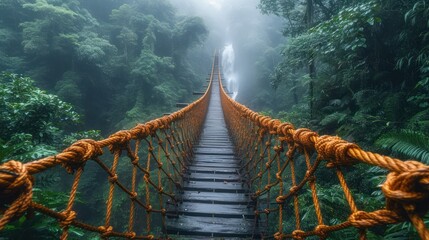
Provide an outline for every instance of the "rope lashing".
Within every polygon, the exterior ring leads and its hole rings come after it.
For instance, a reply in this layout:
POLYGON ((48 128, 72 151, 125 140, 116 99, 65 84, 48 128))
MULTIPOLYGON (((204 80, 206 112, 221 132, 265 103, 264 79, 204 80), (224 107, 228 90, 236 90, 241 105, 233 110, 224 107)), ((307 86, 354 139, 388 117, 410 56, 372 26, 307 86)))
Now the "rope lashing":
POLYGON ((315 132, 306 128, 295 129, 293 125, 256 113, 230 98, 225 92, 221 84, 220 88, 221 94, 222 106, 227 124, 238 153, 238 157, 243 159, 242 174, 249 180, 247 184, 252 187, 251 199, 256 202, 255 211, 258 219, 265 218, 269 225, 279 224, 277 230, 266 229, 262 238, 286 239, 284 238, 304 239, 310 236, 317 236, 323 240, 332 232, 354 227, 359 230, 359 239, 365 239, 366 229, 374 226, 398 223, 405 221, 411 221, 422 239, 429 239, 429 232, 422 218, 429 210, 429 166, 415 161, 405 161, 362 150, 357 144, 348 142, 336 136, 320 136, 315 132), (385 208, 372 211, 366 211, 359 209, 353 196, 353 190, 348 185, 342 169, 350 168, 357 164, 369 164, 388 170, 387 179, 382 185, 382 191, 386 199, 385 208), (340 223, 331 226, 324 224, 324 219, 329 219, 329 216, 323 216, 323 201, 318 196, 317 180, 315 175, 323 166, 320 162, 327 161, 326 168, 333 173, 333 178, 338 178, 338 187, 342 188, 343 201, 349 205, 349 216, 340 223), (302 207, 299 203, 306 193, 311 193, 312 206, 306 206, 306 210, 313 208, 311 212, 318 223, 312 228, 302 229, 302 207), (285 233, 284 223, 291 217, 289 204, 293 204, 292 216, 295 220, 295 229, 285 233), (265 211, 270 204, 276 204, 280 207, 265 211), (270 170, 274 171, 275 177, 271 176, 270 170), (274 159, 277 163, 277 170, 275 168, 274 159), (275 159, 270 156, 273 151, 275 159), (283 217, 288 213, 288 219, 283 217))
POLYGON ((307 128, 296 129, 292 124, 258 114, 230 98, 223 89, 218 61, 216 56, 213 61, 209 87, 202 97, 177 112, 136 126, 131 129, 119 131, 100 141, 85 139, 77 141, 60 153, 37 160, 24 163, 11 160, 0 165, 0 231, 10 222, 17 219, 30 210, 58 220, 62 233, 60 239, 67 239, 70 226, 98 234, 102 238, 152 239, 169 238, 164 235, 154 236, 155 222, 165 229, 166 217, 171 213, 169 207, 176 206, 181 201, 180 194, 193 153, 193 145, 198 139, 210 99, 213 78, 217 75, 220 85, 222 106, 225 117, 238 157, 242 160, 240 174, 248 180, 247 184, 251 191, 249 195, 254 203, 255 222, 262 220, 271 228, 261 229, 259 238, 290 239, 305 239, 312 236, 325 240, 333 232, 356 227, 360 239, 365 239, 366 229, 376 226, 392 224, 408 221, 412 223, 421 239, 429 239, 429 231, 423 220, 429 209, 429 166, 413 160, 405 161, 362 150, 357 144, 348 142, 336 136, 321 136, 307 128), (105 174, 104 183, 109 186, 105 199, 105 216, 94 225, 83 222, 75 204, 78 193, 78 187, 86 163, 92 159, 105 174), (380 186, 386 202, 384 207, 374 210, 360 206, 353 195, 354 189, 347 184, 347 175, 342 172, 358 164, 377 166, 388 171, 385 182, 380 186), (56 166, 61 166, 74 177, 67 204, 62 210, 51 209, 33 200, 34 175, 48 170, 56 166), (325 167, 324 174, 332 174, 332 189, 341 189, 339 195, 343 196, 342 203, 335 201, 336 205, 347 204, 343 219, 336 219, 336 224, 329 225, 332 221, 324 209, 324 199, 320 196, 320 178, 315 176, 325 167), (120 199, 128 202, 128 226, 116 226, 113 218, 124 215, 124 210, 113 208, 114 199, 121 194, 126 197, 120 199), (303 200, 307 201, 306 212, 303 216, 303 200), (315 221, 309 224, 304 224, 307 218, 315 221), (146 219, 137 221, 137 216, 146 219), (146 226, 135 226, 137 222, 146 226))
POLYGON ((13 160, 0 165, 0 210, 4 210, 4 212, 0 219, 0 230, 4 228, 7 223, 12 220, 20 217, 29 207, 31 203, 33 192, 32 193, 33 183, 33 177, 29 175, 25 165, 20 162, 13 160), (5 209, 6 205, 8 207, 5 209))

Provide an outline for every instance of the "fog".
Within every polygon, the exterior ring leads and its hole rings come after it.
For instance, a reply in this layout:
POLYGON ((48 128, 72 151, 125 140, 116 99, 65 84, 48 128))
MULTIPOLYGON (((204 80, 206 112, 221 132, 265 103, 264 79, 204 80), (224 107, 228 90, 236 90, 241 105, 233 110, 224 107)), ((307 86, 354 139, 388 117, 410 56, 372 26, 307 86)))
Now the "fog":
MULTIPOLYGON (((225 66, 233 78, 228 80, 230 88, 235 88, 229 90, 233 92, 238 90, 237 96, 237 100, 246 104, 251 104, 253 97, 260 89, 262 84, 265 88, 269 87, 269 80, 266 73, 261 73, 259 63, 257 62, 266 62, 264 58, 270 50, 279 46, 285 40, 281 33, 283 23, 279 17, 263 15, 257 7, 260 0, 170 0, 180 15, 192 15, 202 17, 209 31, 209 35, 202 48, 206 55, 212 54, 215 49, 219 49, 222 52, 228 46, 227 51, 233 51, 234 56, 233 69, 229 66, 225 66), (230 85, 232 80, 235 85, 230 85)), ((224 53, 223 56, 231 56, 224 53)), ((223 62, 230 62, 224 59, 223 62)), ((224 72, 224 77, 228 76, 224 72)))

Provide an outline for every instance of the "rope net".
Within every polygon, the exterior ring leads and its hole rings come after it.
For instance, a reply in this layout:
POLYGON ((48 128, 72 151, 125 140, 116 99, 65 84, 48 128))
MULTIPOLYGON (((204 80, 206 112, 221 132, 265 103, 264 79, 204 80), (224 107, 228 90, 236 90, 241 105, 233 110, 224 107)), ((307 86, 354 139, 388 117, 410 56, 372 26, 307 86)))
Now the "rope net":
MULTIPOLYGON (((295 129, 293 125, 258 114, 231 99, 220 84, 223 111, 236 147, 236 153, 242 161, 240 171, 252 193, 252 198, 255 202, 256 225, 263 238, 287 239, 285 238, 302 239, 313 236, 323 239, 342 230, 355 229, 360 239, 366 239, 366 229, 377 226, 410 221, 422 239, 429 239, 429 232, 422 219, 429 207, 429 167, 417 161, 404 161, 361 150, 359 146, 334 136, 321 136, 308 129, 295 129), (358 192, 353 193, 346 180, 353 169, 363 165, 372 165, 386 170, 387 176, 381 188, 386 203, 377 209, 364 209, 365 200, 360 199, 358 192), (334 196, 326 195, 320 186, 333 188, 339 193, 334 196)), ((72 227, 92 232, 103 238, 113 237, 140 239, 169 238, 164 234, 166 218, 180 201, 179 193, 183 182, 183 176, 192 157, 192 146, 197 140, 208 108, 212 78, 209 87, 202 97, 188 106, 174 113, 137 126, 129 130, 120 131, 103 140, 97 141, 89 139, 79 140, 59 154, 27 163, 12 160, 0 165, 0 231, 9 223, 26 214, 31 215, 35 211, 58 220, 62 238, 66 240, 72 227), (70 175, 68 201, 60 210, 42 205, 34 200, 33 191, 36 186, 35 175, 54 170, 56 166, 62 166, 70 175), (82 178, 94 178, 94 169, 101 171, 104 181, 93 183, 95 188, 104 187, 107 191, 101 198, 99 207, 104 213, 104 217, 86 222, 80 217, 86 214, 80 203, 95 201, 79 194, 79 184, 82 178), (115 220, 119 216, 126 219, 126 224, 115 220), (120 208, 114 208, 116 202, 121 202, 120 208)), ((214 58, 211 76, 217 71, 221 83, 220 69, 215 69, 218 58, 214 58)), ((362 175, 360 180, 368 178, 362 175)), ((375 202, 368 202, 372 207, 375 202)))
MULTIPOLYGON (((240 171, 252 193, 252 198, 255 202, 255 211, 257 226, 260 230, 262 238, 288 239, 286 238, 301 239, 314 236, 324 240, 331 234, 338 234, 340 230, 350 230, 360 239, 366 239, 366 229, 383 225, 411 221, 418 233, 421 239, 429 239, 429 232, 422 218, 427 213, 429 205, 429 166, 417 161, 403 161, 363 150, 358 146, 335 136, 320 136, 315 132, 305 128, 295 129, 293 125, 256 113, 228 97, 221 84, 221 100, 226 121, 236 148, 236 153, 242 161, 240 171), (368 199, 362 199, 358 192, 353 194, 346 180, 348 173, 363 165, 373 165, 385 170, 387 175, 385 182, 381 186, 382 198, 384 194, 385 204, 381 204, 383 199, 377 199, 379 209, 371 209, 372 205, 378 205, 368 199), (327 188, 333 190, 328 193, 321 191, 327 188), (364 204, 371 205, 364 209, 364 204)), ((351 181, 361 181, 374 176, 360 176, 360 179, 351 179, 351 181)), ((219 71, 219 81, 221 82, 221 75, 219 71)))
POLYGON ((211 78, 209 86, 203 96, 183 109, 171 114, 137 126, 129 130, 124 130, 117 132, 105 139, 100 141, 85 139, 76 142, 59 154, 27 163, 12 160, 0 165, 0 231, 10 222, 19 218, 25 213, 29 214, 36 211, 58 220, 62 230, 61 239, 67 239, 71 227, 98 233, 101 238, 116 237, 135 239, 151 239, 155 238, 154 232, 161 234, 165 228, 166 215, 170 214, 169 205, 177 205, 181 198, 175 194, 180 191, 183 181, 183 177, 192 156, 192 147, 199 137, 201 126, 205 118, 210 96, 211 78), (70 191, 67 204, 60 212, 54 208, 49 208, 34 201, 33 196, 33 189, 36 185, 34 175, 49 170, 53 171, 54 166, 62 166, 73 178, 70 182, 70 191), (104 182, 93 182, 94 188, 98 188, 104 186, 108 193, 101 197, 99 208, 105 210, 104 219, 96 219, 91 224, 83 221, 78 217, 85 215, 85 210, 76 207, 78 197, 80 202, 93 202, 93 199, 86 199, 83 195, 78 196, 80 180, 85 177, 94 179, 94 167, 104 172, 104 182), (128 220, 125 227, 113 218, 120 216, 128 220), (113 208, 115 201, 122 202, 120 209, 113 208), (123 198, 128 199, 124 204, 123 198))

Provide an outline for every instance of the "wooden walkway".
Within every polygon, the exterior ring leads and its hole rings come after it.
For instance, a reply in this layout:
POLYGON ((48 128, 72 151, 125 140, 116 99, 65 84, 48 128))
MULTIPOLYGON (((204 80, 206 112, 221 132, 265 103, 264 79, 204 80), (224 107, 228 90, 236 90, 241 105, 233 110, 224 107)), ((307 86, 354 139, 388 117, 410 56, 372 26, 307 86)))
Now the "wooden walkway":
POLYGON ((188 170, 188 180, 184 185, 183 202, 178 208, 179 217, 167 219, 167 231, 170 236, 174 235, 187 236, 183 239, 207 239, 207 237, 218 238, 251 238, 254 230, 254 218, 253 207, 250 203, 250 199, 238 172, 239 168, 239 160, 235 157, 233 145, 229 137, 221 107, 218 78, 215 73, 208 112, 203 128, 199 143, 194 148, 194 159, 188 170))

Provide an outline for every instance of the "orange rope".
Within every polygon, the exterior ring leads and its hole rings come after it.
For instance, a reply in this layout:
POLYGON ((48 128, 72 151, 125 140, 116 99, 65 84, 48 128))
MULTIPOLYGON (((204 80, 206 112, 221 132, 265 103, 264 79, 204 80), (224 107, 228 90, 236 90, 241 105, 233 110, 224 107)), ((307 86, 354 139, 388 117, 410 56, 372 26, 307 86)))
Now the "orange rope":
MULTIPOLYGON (((411 221, 422 239, 429 239, 429 232, 422 218, 427 213, 429 206, 429 166, 416 161, 405 161, 365 151, 355 144, 346 141, 336 136, 320 136, 316 133, 308 129, 295 129, 291 123, 282 123, 278 120, 256 113, 230 98, 220 84, 222 105, 226 121, 233 140, 236 145, 238 155, 243 161, 242 174, 246 176, 253 185, 259 186, 251 196, 255 201, 276 201, 280 207, 275 209, 271 208, 266 213, 277 212, 277 230, 271 230, 271 237, 278 239, 290 238, 301 239, 315 235, 324 240, 331 232, 353 227, 358 229, 360 239, 365 239, 365 229, 375 226, 411 221), (384 209, 368 212, 363 211, 358 208, 341 169, 359 163, 369 164, 387 169, 389 173, 385 182, 382 186, 382 191, 386 198, 386 205, 384 209), (320 168, 322 161, 327 161, 326 167, 333 170, 344 193, 344 202, 348 202, 351 212, 348 218, 342 223, 330 226, 324 224, 323 219, 328 217, 323 215, 323 202, 319 199, 315 176, 316 170, 320 168), (306 191, 311 193, 317 223, 314 228, 302 229, 299 201, 306 191), (284 157, 279 155, 277 172, 275 173, 276 181, 270 182, 270 170, 273 159, 269 159, 271 152, 283 151, 288 149, 284 157), (294 206, 295 229, 286 233, 284 214, 290 203, 294 206), (307 168, 305 174, 298 176, 297 167, 298 151, 302 154, 307 168), (273 196, 274 199, 263 199, 272 195, 268 192, 276 185, 280 188, 277 196, 273 196), (271 140, 265 144, 269 149, 261 149, 262 138, 271 140), (287 165, 290 165, 290 172, 285 171, 287 165), (308 182, 308 189, 304 186, 308 182), (290 189, 283 189, 289 185, 290 189), (281 145, 272 144, 277 142, 281 145), (257 158, 256 153, 260 154, 257 158), (300 176, 301 180, 297 181, 300 176)), ((256 209, 255 213, 257 218, 267 209, 256 209)), ((276 221, 272 220, 272 227, 276 221)), ((219 80, 222 80, 219 73, 219 80)))
MULTIPOLYGON (((167 210, 164 205, 164 200, 177 203, 176 193, 180 191, 182 184, 184 172, 192 154, 192 146, 198 138, 207 110, 210 98, 211 82, 204 95, 200 98, 186 107, 172 114, 138 125, 132 129, 116 132, 107 138, 100 141, 85 139, 76 142, 59 154, 34 161, 26 163, 11 160, 0 165, 0 231, 11 221, 20 217, 28 210, 36 211, 58 220, 62 229, 61 239, 68 239, 70 226, 93 232, 99 233, 101 238, 116 237, 135 239, 154 239, 151 215, 159 214, 164 223, 167 210), (106 172, 109 188, 105 203, 105 217, 99 221, 100 225, 91 225, 80 221, 78 209, 74 207, 78 193, 78 188, 85 164, 89 160, 95 161, 102 170, 106 172), (68 202, 61 212, 32 201, 34 182, 34 175, 59 165, 63 166, 67 172, 74 175, 68 202), (122 192, 129 198, 128 226, 122 231, 123 226, 115 226, 112 219, 117 216, 124 216, 122 211, 113 207, 117 195, 122 192), (137 209, 143 209, 146 213, 147 229, 143 231, 134 227, 137 209), (148 150, 146 155, 147 163, 143 166, 139 160, 143 157, 144 151, 138 151, 145 145, 148 150), (157 181, 151 181, 151 172, 157 168, 157 181), (106 160, 101 158, 113 158, 113 163, 109 167, 106 160), (138 186, 142 184, 146 186, 145 192, 138 191, 138 186), (121 166, 121 172, 131 172, 129 176, 121 175, 118 170, 121 166), (150 192, 158 192, 158 199, 150 196, 150 192), (130 161, 126 163, 121 163, 126 156, 130 161), (166 188, 162 187, 164 182, 171 187, 166 188), (140 175, 144 176, 142 181, 136 176, 140 175), (153 169, 153 163, 158 166, 153 169), (159 209, 152 208, 159 205, 159 209), (133 151, 130 146, 135 146, 133 151)), ((212 70, 213 76, 215 60, 213 61, 212 70)), ((85 196, 79 196, 83 201, 85 196)))
MULTIPOLYGON (((308 129, 295 129, 292 124, 260 115, 231 99, 224 91, 221 84, 221 97, 225 118, 236 148, 236 153, 242 159, 240 173, 248 180, 247 184, 252 191, 252 199, 256 201, 255 214, 255 223, 259 222, 261 215, 267 220, 266 232, 261 233, 261 237, 305 239, 310 236, 317 236, 322 239, 327 238, 330 233, 348 228, 358 229, 360 239, 365 239, 366 228, 409 221, 413 224, 421 239, 429 239, 429 231, 422 218, 429 209, 429 166, 416 161, 405 161, 365 151, 358 146, 335 136, 321 136, 308 129), (359 163, 374 165, 389 170, 387 177, 381 188, 386 200, 385 208, 368 212, 358 208, 342 170, 359 163), (325 225, 329 220, 329 216, 324 215, 324 201, 320 196, 315 174, 325 160, 327 169, 335 175, 343 191, 344 201, 350 209, 350 215, 340 223, 333 225, 325 225), (315 224, 310 227, 304 224, 302 209, 301 201, 306 199, 305 193, 309 193, 314 209, 315 224), (286 216, 290 216, 295 226, 286 226, 286 216), (287 210, 295 213, 287 215, 287 210)), ((138 125, 131 129, 117 132, 107 138, 100 141, 85 139, 76 142, 59 154, 27 163, 12 160, 0 165, 0 231, 8 223, 29 211, 36 211, 58 220, 62 230, 61 239, 67 239, 70 226, 97 233, 102 238, 115 237, 135 239, 169 238, 154 231, 153 219, 155 215, 160 216, 163 230, 169 209, 165 201, 172 202, 174 206, 179 200, 175 194, 180 191, 186 171, 192 157, 192 146, 198 139, 210 98, 211 83, 216 70, 220 81, 221 77, 217 56, 213 61, 210 83, 206 92, 201 98, 175 113, 138 125), (100 225, 92 225, 79 220, 79 210, 75 204, 85 164, 90 160, 95 161, 107 175, 109 189, 106 199, 105 217, 99 221, 100 225), (67 204, 62 211, 54 210, 33 201, 34 175, 59 165, 74 176, 67 204), (121 226, 115 226, 114 218, 124 213, 113 207, 117 194, 125 194, 129 199, 128 224, 123 231, 121 226), (145 212, 146 229, 136 227, 136 217, 143 217, 139 210, 145 212), (121 172, 131 172, 130 176, 122 176, 121 172), (139 186, 144 186, 144 191, 139 190, 139 186), (130 162, 123 162, 124 158, 128 158, 130 162), (146 158, 146 163, 138 160, 146 158), (111 159, 111 166, 106 159, 111 159)))

